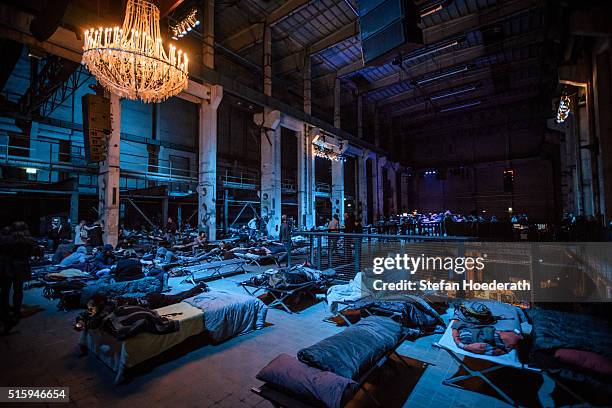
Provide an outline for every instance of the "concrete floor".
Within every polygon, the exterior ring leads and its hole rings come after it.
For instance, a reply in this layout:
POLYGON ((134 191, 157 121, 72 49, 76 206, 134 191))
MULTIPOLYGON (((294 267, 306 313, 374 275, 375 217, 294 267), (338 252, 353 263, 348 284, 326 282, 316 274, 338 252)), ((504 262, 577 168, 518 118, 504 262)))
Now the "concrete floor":
MULTIPOLYGON (((113 386, 114 373, 93 356, 79 357, 77 342, 79 334, 70 328, 79 311, 57 312, 56 303, 42 297, 42 288, 27 290, 24 303, 30 307, 36 306, 43 309, 22 321, 9 336, 0 336, 0 386, 69 386, 71 405, 86 407, 98 406, 139 407, 268 407, 272 405, 249 390, 261 384, 255 377, 256 373, 282 351, 293 355, 300 349, 338 332, 343 328, 321 320, 329 313, 324 302, 316 304, 298 314, 291 315, 276 309, 269 310, 267 320, 272 325, 262 330, 235 338, 216 346, 207 345, 189 352, 175 359, 156 366, 150 371, 139 373, 125 385, 113 386)), ((456 372, 458 367, 445 353, 431 346, 441 335, 432 335, 401 345, 399 353, 430 364, 406 401, 404 406, 421 407, 482 407, 493 408, 507 405, 495 398, 442 385, 442 379, 456 372)), ((212 288, 242 291, 236 284, 252 274, 233 276, 208 283, 212 288)), ((178 279, 172 279, 173 291, 179 291, 178 279)), ((250 267, 250 272, 261 269, 250 267)))

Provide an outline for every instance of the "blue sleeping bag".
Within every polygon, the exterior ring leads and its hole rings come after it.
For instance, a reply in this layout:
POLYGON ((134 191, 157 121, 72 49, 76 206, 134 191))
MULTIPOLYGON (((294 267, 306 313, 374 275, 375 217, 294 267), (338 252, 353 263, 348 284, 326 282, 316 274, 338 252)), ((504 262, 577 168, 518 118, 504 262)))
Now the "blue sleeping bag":
POLYGON ((85 307, 89 299, 96 293, 104 294, 108 298, 112 298, 124 296, 127 297, 142 297, 149 293, 161 293, 163 289, 163 284, 161 280, 156 277, 145 277, 145 278, 129 281, 116 282, 112 283, 110 281, 101 279, 82 288, 80 305, 85 307))

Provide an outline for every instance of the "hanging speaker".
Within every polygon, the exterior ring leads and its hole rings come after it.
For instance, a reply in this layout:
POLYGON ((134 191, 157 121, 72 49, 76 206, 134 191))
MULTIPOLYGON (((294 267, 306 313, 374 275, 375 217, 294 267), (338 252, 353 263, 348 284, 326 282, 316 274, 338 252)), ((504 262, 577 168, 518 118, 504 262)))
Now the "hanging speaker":
POLYGON ((359 9, 360 36, 362 44, 363 63, 367 64, 407 43, 423 43, 422 30, 417 26, 420 22, 420 13, 412 0, 359 0, 359 9))
POLYGON ((86 160, 91 163, 105 160, 106 156, 106 140, 111 131, 110 118, 110 99, 94 94, 85 94, 82 98, 83 128, 86 160))

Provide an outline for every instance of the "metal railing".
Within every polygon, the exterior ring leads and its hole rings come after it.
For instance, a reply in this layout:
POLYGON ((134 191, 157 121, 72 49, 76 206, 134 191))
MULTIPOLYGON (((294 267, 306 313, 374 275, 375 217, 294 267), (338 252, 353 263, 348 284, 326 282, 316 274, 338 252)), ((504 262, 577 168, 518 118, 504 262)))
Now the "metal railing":
POLYGON ((224 174, 220 175, 219 178, 223 187, 242 189, 254 190, 259 188, 259 176, 257 173, 241 172, 233 172, 229 170, 225 170, 224 174))
POLYGON ((404 246, 417 243, 424 244, 428 243, 437 244, 444 242, 459 243, 474 240, 469 237, 438 237, 422 235, 397 235, 310 231, 294 231, 292 235, 294 247, 288 261, 289 265, 307 262, 317 269, 322 270, 331 268, 336 271, 338 279, 342 281, 347 281, 354 278, 363 268, 362 261, 375 253, 383 251, 392 243, 404 246))
MULTIPOLYGON (((9 135, 3 132, 5 137, 0 139, 0 163, 23 168, 33 168, 45 173, 44 175, 37 171, 29 176, 32 181, 53 182, 53 171, 73 172, 79 175, 90 176, 97 171, 94 165, 89 165, 85 158, 85 146, 76 145, 71 142, 70 153, 60 151, 60 139, 41 139, 35 138, 29 139, 31 146, 27 147, 20 146, 10 143, 11 138, 20 136, 9 135), (37 157, 37 145, 41 151, 49 151, 44 157, 37 157), (40 144, 48 146, 41 148, 40 144), (22 154, 13 154, 17 152, 22 154)), ((146 186, 150 182, 168 184, 172 190, 173 184, 188 185, 197 185, 197 168, 192 164, 189 169, 174 168, 170 159, 159 159, 157 165, 149 165, 148 156, 122 152, 120 158, 123 188, 128 188, 127 183, 128 179, 144 180, 146 186)), ((86 187, 96 187, 97 179, 93 178, 86 187)))

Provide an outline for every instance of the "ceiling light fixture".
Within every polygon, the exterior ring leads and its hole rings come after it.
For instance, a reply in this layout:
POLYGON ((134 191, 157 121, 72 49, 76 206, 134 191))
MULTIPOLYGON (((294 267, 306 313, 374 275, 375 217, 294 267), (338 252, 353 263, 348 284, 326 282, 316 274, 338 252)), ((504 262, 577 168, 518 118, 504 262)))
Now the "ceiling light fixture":
POLYGON ((122 27, 92 29, 85 32, 82 61, 101 84, 111 92, 121 97, 133 100, 139 99, 145 102, 160 102, 181 92, 188 84, 188 56, 171 44, 167 55, 164 49, 160 33, 159 10, 154 4, 146 0, 128 0, 124 21, 122 27))
POLYGON ((479 100, 459 105, 456 105, 440 109, 441 113, 453 111, 471 107, 480 105, 483 102, 479 100))
POLYGON ((428 6, 421 10, 420 18, 421 17, 422 18, 438 12, 448 6, 452 3, 452 0, 445 0, 443 1, 437 2, 428 6))
POLYGON ((198 16, 198 10, 194 8, 181 20, 175 24, 170 26, 169 28, 172 34, 172 38, 176 40, 176 39, 181 38, 186 35, 201 23, 198 16))
POLYGON ((394 58, 392 62, 393 65, 399 65, 404 62, 409 62, 413 60, 427 56, 447 49, 455 47, 465 41, 465 36, 461 36, 452 40, 441 43, 432 47, 423 47, 403 57, 400 55, 394 58))
POLYGON ((449 71, 438 74, 422 79, 413 82, 420 86, 421 85, 441 79, 454 75, 465 72, 473 68, 473 65, 469 64, 471 65, 466 65, 462 67, 453 69, 449 71))
POLYGON ((470 86, 460 88, 456 88, 445 92, 439 93, 430 97, 430 100, 434 101, 437 100, 441 99, 462 94, 476 90, 478 88, 475 84, 470 86))

